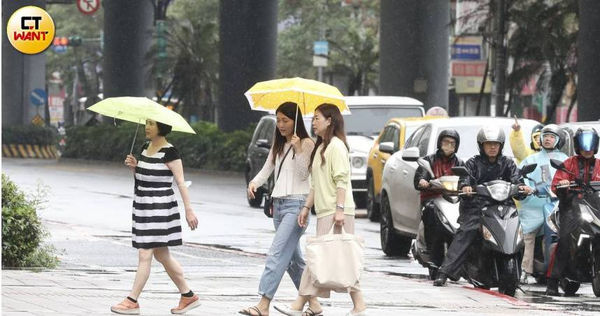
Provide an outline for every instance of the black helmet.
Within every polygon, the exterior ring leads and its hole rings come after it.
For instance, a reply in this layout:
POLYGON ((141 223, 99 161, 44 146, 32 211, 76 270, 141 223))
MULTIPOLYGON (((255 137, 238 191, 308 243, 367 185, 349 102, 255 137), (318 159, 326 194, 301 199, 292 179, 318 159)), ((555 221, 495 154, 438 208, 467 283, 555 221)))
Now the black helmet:
POLYGON ((460 143, 460 137, 457 131, 453 129, 445 129, 440 132, 437 139, 437 150, 441 149, 441 142, 444 137, 448 137, 452 138, 456 141, 455 152, 455 153, 458 152, 459 147, 460 143))
POLYGON ((496 126, 485 126, 480 129, 477 135, 477 142, 479 146, 479 150, 481 155, 485 155, 483 148, 483 143, 488 142, 496 142, 500 143, 499 153, 502 153, 505 141, 505 135, 504 131, 500 128, 496 126))
POLYGON ((533 127, 531 131, 530 144, 530 148, 533 150, 538 151, 541 147, 536 144, 534 139, 536 136, 540 136, 541 138, 541 130, 542 130, 544 126, 541 124, 537 124, 537 125, 533 127))
POLYGON ((581 150, 590 151, 594 151, 595 155, 598 151, 599 138, 598 134, 594 128, 587 126, 583 126, 578 129, 575 134, 574 139, 574 148, 577 155, 579 155, 581 150))
POLYGON ((564 144, 564 140, 563 139, 562 134, 560 127, 555 124, 549 124, 544 127, 541 131, 541 141, 543 144, 543 136, 546 134, 551 134, 555 136, 557 140, 555 144, 554 145, 553 149, 561 149, 564 144))

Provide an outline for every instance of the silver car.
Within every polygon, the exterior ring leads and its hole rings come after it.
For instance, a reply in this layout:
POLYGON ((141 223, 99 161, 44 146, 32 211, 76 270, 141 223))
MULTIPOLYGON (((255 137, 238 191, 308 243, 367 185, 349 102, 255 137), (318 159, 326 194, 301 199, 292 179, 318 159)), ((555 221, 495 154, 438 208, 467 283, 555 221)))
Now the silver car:
MULTIPOLYGON (((506 141, 503 151, 504 156, 513 156, 508 139, 515 119, 509 118, 475 117, 456 117, 443 120, 434 120, 426 123, 413 132, 406 142, 403 150, 394 153, 387 161, 383 172, 381 206, 380 233, 382 250, 389 256, 398 255, 403 256, 407 255, 413 239, 416 235, 419 228, 421 217, 419 192, 414 189, 413 180, 418 163, 402 160, 402 154, 405 149, 412 148, 418 148, 420 157, 432 154, 437 150, 437 137, 440 131, 451 128, 457 130, 461 138, 458 156, 465 161, 479 153, 479 149, 476 140, 476 135, 481 126, 498 125, 504 128, 506 136, 506 141)), ((520 118, 519 122, 523 131, 523 135, 530 135, 532 128, 540 122, 520 118)))

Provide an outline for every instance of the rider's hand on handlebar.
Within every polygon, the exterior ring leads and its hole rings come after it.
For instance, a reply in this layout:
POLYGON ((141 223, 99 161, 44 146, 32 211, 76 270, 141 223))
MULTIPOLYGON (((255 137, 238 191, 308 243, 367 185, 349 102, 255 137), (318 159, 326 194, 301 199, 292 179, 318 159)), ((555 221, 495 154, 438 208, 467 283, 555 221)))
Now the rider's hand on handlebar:
POLYGON ((427 180, 423 179, 421 179, 418 184, 419 187, 422 188, 426 189, 427 188, 431 185, 430 184, 427 180))
POLYGON ((473 192, 473 188, 470 186, 466 186, 462 188, 462 192, 466 194, 471 194, 473 192))
POLYGON ((528 195, 532 194, 533 193, 533 189, 528 186, 519 186, 519 190, 522 191, 528 195))
POLYGON ((558 185, 563 186, 565 186, 570 185, 570 181, 568 180, 560 180, 558 184, 558 185))

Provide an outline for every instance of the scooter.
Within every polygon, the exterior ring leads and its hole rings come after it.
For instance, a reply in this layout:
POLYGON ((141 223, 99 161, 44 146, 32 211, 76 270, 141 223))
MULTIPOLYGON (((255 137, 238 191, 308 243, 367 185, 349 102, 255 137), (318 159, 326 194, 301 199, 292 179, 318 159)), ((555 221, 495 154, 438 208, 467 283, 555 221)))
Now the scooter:
MULTIPOLYGON (((514 296, 519 284, 521 269, 520 265, 521 253, 523 246, 523 236, 517 210, 511 199, 525 193, 519 190, 519 185, 501 180, 494 180, 476 186, 474 194, 489 201, 481 209, 481 238, 471 246, 468 257, 463 268, 463 277, 476 287, 488 289, 494 287, 498 287, 499 293, 514 296)), ((453 173, 462 177, 472 177, 466 168, 462 167, 452 167, 453 173)), ((530 173, 536 168, 537 164, 524 165, 520 172, 521 176, 530 173)))
MULTIPOLYGON (((535 243, 533 271, 533 276, 538 284, 546 284, 546 274, 550 258, 550 254, 554 251, 558 240, 556 233, 548 225, 547 221, 544 221, 544 224, 542 228, 542 234, 536 236, 535 243)), ((546 202, 543 207, 544 215, 546 219, 553 213, 558 206, 558 197, 550 190, 550 186, 545 183, 538 183, 533 194, 540 198, 546 199, 546 202)))
MULTIPOLYGON (((458 176, 444 176, 436 178, 429 162, 423 158, 419 158, 416 163, 426 170, 433 179, 430 182, 430 186, 427 190, 441 193, 440 196, 429 201, 430 205, 425 206, 433 209, 436 216, 435 229, 435 234, 441 238, 439 241, 443 243, 446 250, 452 241, 458 227, 459 205, 460 200, 458 197, 459 192, 457 191, 459 178, 458 176)), ((433 280, 436 278, 439 267, 432 263, 430 253, 431 249, 428 249, 424 233, 424 223, 421 221, 415 242, 411 245, 411 252, 414 258, 424 267, 429 268, 429 277, 433 280)))
MULTIPOLYGON (((566 296, 573 295, 578 291, 581 282, 591 282, 594 293, 596 297, 600 297, 600 181, 591 181, 589 184, 583 183, 582 179, 577 179, 568 185, 555 187, 558 189, 566 189, 571 201, 570 211, 580 216, 579 228, 572 232, 570 241, 572 245, 571 249, 575 250, 574 262, 575 266, 574 270, 576 275, 568 275, 562 278, 559 284, 566 296)), ((560 226, 560 211, 557 209, 547 220, 548 225, 557 233, 560 226)), ((557 160, 551 160, 551 165, 558 170, 573 174, 564 167, 563 163, 557 160)))

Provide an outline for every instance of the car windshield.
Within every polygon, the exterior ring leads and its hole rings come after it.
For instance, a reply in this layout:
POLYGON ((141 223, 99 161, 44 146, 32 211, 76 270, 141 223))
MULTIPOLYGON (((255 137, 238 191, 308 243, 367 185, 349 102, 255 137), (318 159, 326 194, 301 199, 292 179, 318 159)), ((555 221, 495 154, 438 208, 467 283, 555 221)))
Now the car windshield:
POLYGON ((355 135, 374 136, 378 135, 381 129, 390 118, 395 117, 418 117, 422 116, 422 112, 418 107, 410 108, 396 108, 371 106, 368 108, 354 108, 350 107, 351 115, 344 116, 344 122, 347 135, 355 135))

